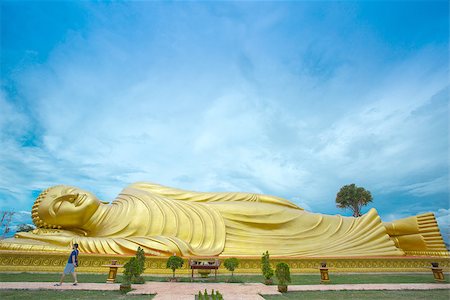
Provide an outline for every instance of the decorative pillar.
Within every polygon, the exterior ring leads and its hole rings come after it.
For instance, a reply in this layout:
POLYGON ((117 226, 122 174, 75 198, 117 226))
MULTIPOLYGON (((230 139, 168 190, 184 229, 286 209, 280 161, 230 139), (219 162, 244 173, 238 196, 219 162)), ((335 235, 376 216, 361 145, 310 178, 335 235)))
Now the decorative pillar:
POLYGON ((109 271, 108 276, 106 283, 115 283, 116 278, 117 274, 118 268, 123 267, 123 265, 117 265, 117 260, 112 260, 111 264, 109 265, 102 265, 105 267, 109 267, 109 271))
POLYGON ((431 270, 432 270, 435 281, 440 282, 444 282, 444 276, 442 267, 439 267, 439 264, 433 261, 431 270))
POLYGON ((321 265, 320 269, 319 267, 321 278, 321 284, 325 284, 330 283, 328 268, 326 262, 322 262, 321 265))

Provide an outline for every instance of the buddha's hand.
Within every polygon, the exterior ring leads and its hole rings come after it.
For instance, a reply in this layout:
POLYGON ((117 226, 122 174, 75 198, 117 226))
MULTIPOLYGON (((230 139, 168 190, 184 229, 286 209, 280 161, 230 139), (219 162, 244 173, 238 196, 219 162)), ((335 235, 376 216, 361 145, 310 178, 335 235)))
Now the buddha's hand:
POLYGON ((27 239, 8 238, 0 241, 0 250, 26 251, 60 251, 67 252, 71 247, 65 246, 60 246, 56 245, 35 240, 27 239))
POLYGON ((62 246, 66 246, 70 244, 75 235, 70 233, 63 230, 52 230, 52 231, 45 229, 37 229, 30 232, 20 232, 15 234, 15 239, 25 239, 39 241, 55 245, 62 246))
POLYGON ((30 232, 36 235, 44 235, 44 236, 48 235, 55 236, 55 235, 60 236, 69 236, 76 237, 74 236, 79 236, 81 235, 72 231, 61 229, 51 229, 41 228, 37 228, 33 230, 30 232))

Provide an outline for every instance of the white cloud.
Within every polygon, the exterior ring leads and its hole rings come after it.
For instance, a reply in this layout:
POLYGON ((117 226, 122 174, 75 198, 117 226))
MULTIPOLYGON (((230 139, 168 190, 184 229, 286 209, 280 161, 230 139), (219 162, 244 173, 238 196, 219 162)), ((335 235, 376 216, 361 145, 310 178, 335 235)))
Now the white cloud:
MULTIPOLYGON (((147 12, 134 11, 137 19, 129 22, 119 18, 123 29, 109 28, 102 12, 95 9, 92 13, 103 21, 94 20, 87 35, 71 34, 53 50, 48 61, 40 66, 29 67, 16 77, 24 102, 16 102, 1 96, 0 109, 5 113, 0 120, 0 133, 3 137, 0 155, 0 188, 8 198, 0 199, 3 207, 31 208, 30 191, 61 183, 77 185, 93 191, 106 200, 112 199, 123 187, 134 181, 152 181, 194 190, 228 190, 270 193, 291 199, 310 211, 333 206, 335 194, 342 185, 354 182, 376 193, 407 193, 417 196, 429 196, 447 191, 448 172, 441 167, 447 165, 448 141, 447 113, 446 96, 441 95, 448 82, 438 49, 428 48, 383 67, 373 62, 384 60, 373 47, 368 55, 362 41, 356 41, 355 52, 349 53, 322 41, 304 30, 294 37, 273 36, 269 29, 283 21, 284 10, 267 11, 267 22, 250 22, 244 16, 237 20, 223 16, 217 19, 212 29, 203 28, 202 18, 211 18, 209 10, 200 10, 200 19, 190 23, 191 17, 181 10, 170 12, 177 22, 162 18, 155 20, 142 19, 147 12), (18 142, 27 132, 35 132, 38 140, 36 146, 24 147, 18 142), (19 110, 21 106, 29 106, 28 114, 19 110), (195 30, 185 30, 185 24, 191 25, 195 30)), ((336 38, 330 38, 333 45, 342 43, 336 38)))
POLYGON ((419 196, 421 197, 438 193, 443 193, 448 192, 448 176, 443 176, 429 181, 417 183, 409 185, 404 186, 399 190, 404 190, 413 195, 419 196))

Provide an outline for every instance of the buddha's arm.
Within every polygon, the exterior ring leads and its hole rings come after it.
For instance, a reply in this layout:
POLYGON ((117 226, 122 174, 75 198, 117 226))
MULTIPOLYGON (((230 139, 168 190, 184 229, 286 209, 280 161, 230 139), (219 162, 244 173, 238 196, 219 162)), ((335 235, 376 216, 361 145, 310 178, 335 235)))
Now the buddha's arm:
POLYGON ((67 251, 71 244, 71 242, 76 235, 68 231, 62 230, 57 230, 37 229, 32 232, 20 232, 16 234, 14 238, 10 238, 0 241, 0 249, 5 250, 39 251, 67 251))
POLYGON ((26 251, 53 252, 66 252, 70 250, 70 246, 60 246, 45 242, 37 240, 23 239, 12 238, 8 238, 0 241, 0 250, 26 251))
POLYGON ((175 237, 154 236, 150 237, 138 236, 136 237, 109 238, 91 237, 82 237, 76 238, 72 241, 79 244, 79 250, 84 253, 120 254, 125 255, 131 255, 135 254, 138 247, 143 248, 145 253, 156 256, 169 256, 174 254, 183 256, 198 255, 187 243, 175 237))
POLYGON ((303 210, 293 203, 285 199, 273 196, 260 194, 235 192, 197 192, 177 189, 156 184, 143 182, 136 182, 128 187, 145 191, 176 200, 196 202, 259 202, 275 204, 303 210))
POLYGON ((16 234, 16 238, 11 238, 0 241, 0 249, 4 250, 39 251, 67 251, 73 243, 78 243, 80 251, 84 253, 107 254, 134 254, 139 246, 148 254, 158 256, 160 255, 169 256, 174 254, 186 256, 199 255, 209 255, 212 253, 201 253, 195 250, 183 240, 173 237, 156 236, 148 237, 143 236, 110 238, 106 237, 88 237, 75 234, 68 231, 61 231, 58 233, 54 231, 53 233, 49 232, 41 232, 39 235, 31 232, 23 232, 16 234))

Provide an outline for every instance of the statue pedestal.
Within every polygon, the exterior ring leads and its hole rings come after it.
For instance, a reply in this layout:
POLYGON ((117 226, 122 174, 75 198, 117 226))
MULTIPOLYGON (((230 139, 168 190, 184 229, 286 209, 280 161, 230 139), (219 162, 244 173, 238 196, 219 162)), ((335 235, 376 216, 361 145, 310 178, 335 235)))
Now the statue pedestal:
MULTIPOLYGON (((338 273, 353 272, 425 272, 424 266, 434 262, 438 263, 442 272, 450 272, 450 261, 449 256, 433 257, 422 256, 414 257, 410 256, 400 257, 306 257, 281 257, 271 256, 271 262, 275 265, 279 262, 284 262, 289 265, 291 273, 317 273, 318 267, 325 258, 330 269, 338 273)), ((64 269, 70 251, 62 252, 13 251, 0 250, 0 272, 52 272, 59 273, 64 269)), ((112 260, 117 260, 117 265, 124 265, 133 255, 104 255, 79 253, 80 263, 76 273, 105 273, 105 265, 110 265, 112 260)), ((158 256, 146 256, 145 269, 144 274, 172 275, 172 270, 165 267, 168 257, 158 256)), ((235 274, 261 274, 261 256, 252 257, 243 256, 237 257, 240 261, 239 267, 235 270, 235 274)), ((176 274, 191 275, 192 271, 189 264, 185 263, 176 274)), ((214 258, 220 262, 217 272, 228 273, 222 262, 229 256, 219 257, 214 258)), ((190 258, 185 257, 185 262, 190 258)), ((425 269, 430 271, 430 266, 425 269)))

